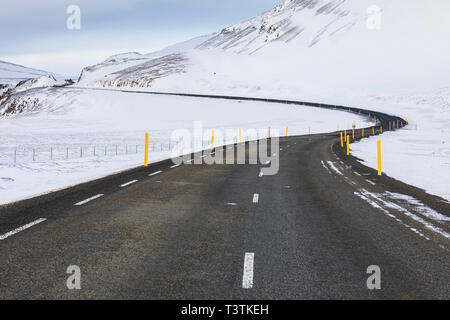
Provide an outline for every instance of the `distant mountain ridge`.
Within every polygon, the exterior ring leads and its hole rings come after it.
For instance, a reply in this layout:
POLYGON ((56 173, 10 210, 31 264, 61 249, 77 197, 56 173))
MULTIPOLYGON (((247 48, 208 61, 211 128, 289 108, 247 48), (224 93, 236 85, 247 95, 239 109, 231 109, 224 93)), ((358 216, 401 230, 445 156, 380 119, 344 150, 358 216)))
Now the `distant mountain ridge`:
POLYGON ((180 55, 184 52, 193 49, 216 34, 211 34, 197 37, 165 48, 157 51, 146 54, 141 54, 137 52, 131 52, 113 55, 102 62, 92 66, 87 67, 82 70, 77 82, 78 85, 109 87, 137 86, 142 87, 149 87, 154 79, 170 75, 184 70, 184 65, 178 63, 186 60, 180 55), (136 72, 135 76, 132 72, 136 72))
POLYGON ((340 33, 344 33, 352 28, 360 19, 360 15, 350 10, 348 6, 345 6, 347 0, 286 0, 284 3, 277 6, 275 8, 245 22, 224 29, 218 34, 197 47, 201 49, 219 48, 226 51, 230 51, 238 53, 253 53, 269 45, 273 42, 282 42, 286 43, 297 42, 307 47, 311 47, 315 45, 323 39, 340 33))
POLYGON ((54 73, 32 68, 27 67, 20 65, 0 60, 0 83, 17 83, 21 81, 29 79, 36 78, 46 75, 51 76, 57 78, 61 78, 63 77, 54 73))

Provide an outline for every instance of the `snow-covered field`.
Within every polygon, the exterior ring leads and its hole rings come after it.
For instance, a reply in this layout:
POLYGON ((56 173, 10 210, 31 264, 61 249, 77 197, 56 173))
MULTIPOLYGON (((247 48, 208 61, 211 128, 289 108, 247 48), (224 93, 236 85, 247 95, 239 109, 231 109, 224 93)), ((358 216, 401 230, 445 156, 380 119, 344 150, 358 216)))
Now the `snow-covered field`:
POLYGON ((450 200, 450 88, 436 92, 409 97, 390 97, 373 99, 369 102, 379 110, 391 113, 394 106, 395 112, 406 116, 409 122, 409 126, 394 132, 387 132, 382 135, 365 139, 358 143, 350 145, 352 154, 359 158, 364 160, 363 163, 373 168, 377 168, 376 145, 378 139, 382 140, 382 169, 388 175, 409 184, 422 188, 428 192, 450 200))
POLYGON ((368 126, 367 119, 351 113, 282 104, 272 104, 260 102, 234 101, 179 97, 160 96, 138 93, 60 88, 52 89, 46 100, 40 95, 41 103, 49 107, 37 113, 26 113, 19 116, 0 119, 0 205, 101 177, 112 173, 143 164, 144 132, 150 133, 150 162, 170 158, 169 146, 173 147, 176 141, 170 141, 173 131, 177 129, 193 130, 195 121, 202 121, 204 146, 208 149, 211 129, 215 130, 215 146, 221 145, 217 132, 232 128, 237 136, 222 142, 233 142, 238 136, 239 127, 243 129, 243 139, 247 138, 245 131, 249 129, 257 129, 259 138, 267 136, 270 125, 272 137, 279 128, 279 135, 284 135, 288 125, 290 135, 307 134, 310 126, 312 134, 335 131, 339 125, 341 129, 351 127, 354 122, 358 126, 368 126), (14 164, 14 151, 17 147, 16 162, 14 164), (35 160, 33 161, 33 148, 35 152, 35 160))

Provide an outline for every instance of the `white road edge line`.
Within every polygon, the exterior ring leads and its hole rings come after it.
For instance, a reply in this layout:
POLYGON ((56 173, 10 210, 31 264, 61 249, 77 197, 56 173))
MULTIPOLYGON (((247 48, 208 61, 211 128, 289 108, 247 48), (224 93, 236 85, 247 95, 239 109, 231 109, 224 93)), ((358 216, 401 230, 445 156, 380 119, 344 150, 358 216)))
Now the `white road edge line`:
POLYGON ((258 203, 259 201, 259 194, 257 193, 256 192, 253 196, 253 203, 258 203))
POLYGON ((99 194, 97 195, 82 201, 75 204, 75 206, 80 206, 85 204, 91 201, 99 198, 103 196, 105 194, 99 194))
POLYGON ((134 180, 130 181, 119 186, 122 188, 130 185, 134 183, 138 182, 138 180, 134 180))
POLYGON ((41 218, 36 220, 21 227, 15 229, 9 232, 2 235, 0 235, 0 240, 4 240, 9 237, 14 235, 31 227, 47 220, 46 218, 41 218))
POLYGON ((154 176, 160 173, 162 173, 161 169, 160 171, 159 171, 149 174, 149 176, 154 176))
POLYGON ((245 253, 244 264, 243 274, 242 287, 245 289, 251 289, 253 286, 254 266, 254 253, 245 253))

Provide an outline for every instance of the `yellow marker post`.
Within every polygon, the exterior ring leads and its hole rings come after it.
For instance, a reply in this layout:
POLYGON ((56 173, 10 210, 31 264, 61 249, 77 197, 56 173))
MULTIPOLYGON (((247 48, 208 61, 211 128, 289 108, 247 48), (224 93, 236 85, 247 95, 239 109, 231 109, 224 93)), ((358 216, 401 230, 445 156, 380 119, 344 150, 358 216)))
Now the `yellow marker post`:
POLYGON ((349 155, 349 136, 347 136, 347 155, 349 155))
POLYGON ((286 127, 286 138, 288 135, 288 127, 286 127))
POLYGON ((355 137, 355 131, 356 130, 352 129, 352 138, 354 141, 355 137))
POLYGON ((337 125, 337 131, 339 131, 339 125, 337 125))
POLYGON ((377 143, 377 150, 378 166, 378 175, 381 175, 382 174, 381 165, 381 140, 378 140, 377 143))
POLYGON ((344 141, 347 142, 347 134, 345 129, 344 132, 344 141))
POLYGON ((372 132, 374 136, 375 134, 374 127, 372 127, 372 132))
POLYGON ((271 129, 269 126, 268 131, 268 138, 272 137, 271 136, 271 129))
POLYGON ((341 148, 343 148, 344 147, 343 142, 343 135, 341 131, 340 134, 341 148))
POLYGON ((382 126, 380 126, 380 132, 382 135, 383 131, 382 126))
POLYGON ((309 126, 309 132, 308 130, 310 136, 311 134, 311 128, 309 126))
POLYGON ((389 121, 389 131, 391 131, 391 121, 389 121))
POLYGON ((211 145, 211 151, 213 149, 214 143, 214 130, 212 130, 211 145))
POLYGON ((242 132, 240 127, 239 129, 239 140, 240 144, 242 141, 242 132))
POLYGON ((362 128, 362 137, 364 137, 364 128, 362 128))
POLYGON ((144 162, 144 166, 146 167, 148 166, 148 162, 149 146, 149 135, 147 132, 145 135, 145 151, 144 162))

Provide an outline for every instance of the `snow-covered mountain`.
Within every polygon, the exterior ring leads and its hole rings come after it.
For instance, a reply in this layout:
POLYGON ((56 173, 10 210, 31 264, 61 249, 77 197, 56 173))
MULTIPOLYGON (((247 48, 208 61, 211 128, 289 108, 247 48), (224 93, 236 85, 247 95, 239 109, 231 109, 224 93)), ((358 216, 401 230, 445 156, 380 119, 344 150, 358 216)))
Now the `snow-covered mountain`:
POLYGON ((312 96, 345 96, 342 92, 369 94, 387 91, 428 90, 448 86, 448 75, 450 71, 450 57, 443 52, 450 52, 450 20, 446 19, 442 12, 450 12, 450 0, 436 0, 431 4, 423 0, 377 0, 375 8, 372 0, 285 0, 282 4, 249 20, 224 29, 215 35, 199 39, 194 47, 190 41, 182 50, 161 52, 156 55, 125 54, 113 57, 97 65, 84 69, 78 81, 79 86, 90 87, 129 88, 146 90, 231 93, 285 97, 312 96), (379 18, 379 28, 373 28, 369 22, 379 18))
POLYGON ((53 73, 41 70, 30 68, 23 66, 3 61, 0 61, 0 101, 4 99, 3 95, 7 93, 10 94, 30 89, 30 88, 45 87, 49 87, 55 85, 64 83, 64 77, 53 73))
POLYGON ((77 82, 79 86, 121 87, 149 87, 154 80, 172 74, 184 71, 184 63, 187 60, 180 54, 191 50, 216 34, 202 36, 167 47, 161 50, 146 54, 142 54, 135 52, 131 52, 112 56, 100 63, 83 69, 77 82))
POLYGON ((42 76, 47 75, 54 77, 61 77, 57 75, 46 71, 30 68, 23 66, 3 61, 0 61, 0 83, 6 84, 7 83, 12 83, 16 84, 21 81, 29 79, 38 78, 42 76))
POLYGON ((317 0, 286 0, 284 3, 265 13, 245 22, 223 29, 221 33, 198 46, 201 49, 217 48, 238 53, 253 53, 265 47, 275 41, 287 43, 294 43, 298 46, 312 47, 322 40, 348 31, 361 19, 361 15, 346 4, 346 0, 321 1, 317 0))

